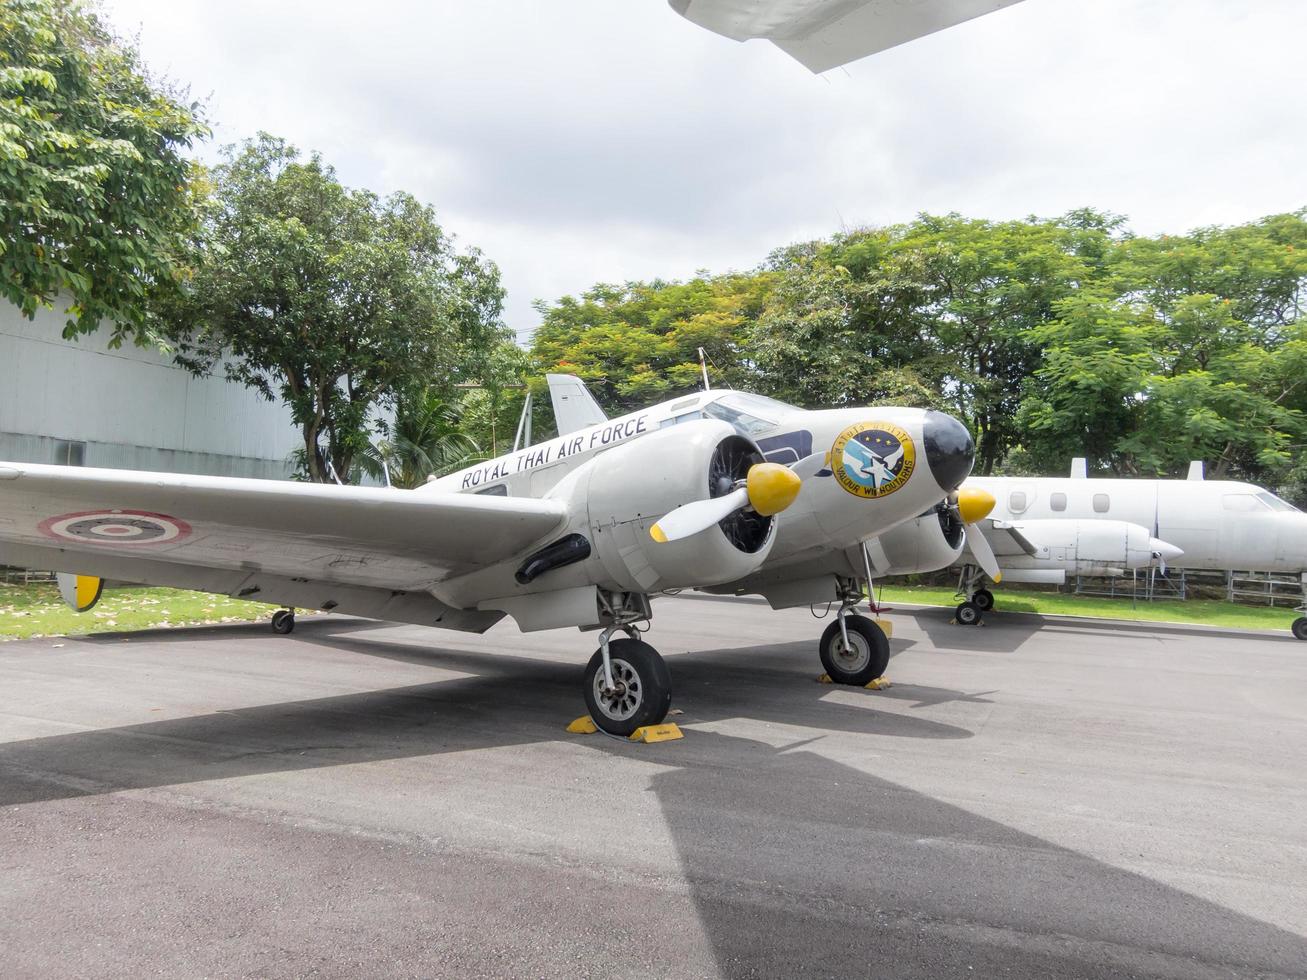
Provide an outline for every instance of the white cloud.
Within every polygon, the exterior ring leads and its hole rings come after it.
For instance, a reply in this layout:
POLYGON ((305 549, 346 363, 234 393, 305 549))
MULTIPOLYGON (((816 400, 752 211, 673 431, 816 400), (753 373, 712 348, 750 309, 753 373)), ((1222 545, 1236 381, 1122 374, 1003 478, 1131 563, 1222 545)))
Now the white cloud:
POLYGON ((509 292, 508 321, 521 331, 536 323, 530 301, 580 291, 592 283, 752 266, 774 247, 849 225, 898 221, 926 209, 1000 218, 1094 206, 1128 214, 1138 230, 1149 232, 1246 219, 1306 205, 1307 137, 1296 119, 1307 74, 1298 39, 1307 35, 1307 6, 1293 0, 1032 0, 815 78, 766 42, 733 43, 678 18, 662 0, 456 0, 359 3, 177 0, 106 0, 117 27, 139 35, 149 65, 210 98, 219 144, 266 129, 324 153, 347 182, 379 190, 407 189, 437 206, 447 227, 500 263, 509 292))

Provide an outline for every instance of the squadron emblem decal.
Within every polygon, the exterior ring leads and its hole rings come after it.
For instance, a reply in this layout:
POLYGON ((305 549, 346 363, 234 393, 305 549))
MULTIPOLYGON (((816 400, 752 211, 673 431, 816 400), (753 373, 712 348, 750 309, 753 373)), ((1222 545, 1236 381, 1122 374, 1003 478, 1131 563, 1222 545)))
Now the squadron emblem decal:
POLYGON ((49 518, 38 525, 38 530, 43 534, 54 539, 117 546, 157 545, 180 540, 192 534, 191 526, 180 519, 161 514, 130 510, 102 510, 61 515, 49 518))
POLYGON ((890 423, 871 422, 852 425, 841 432, 833 444, 830 457, 831 469, 839 485, 848 492, 864 498, 879 498, 894 492, 907 482, 915 467, 915 447, 909 434, 903 429, 890 423))

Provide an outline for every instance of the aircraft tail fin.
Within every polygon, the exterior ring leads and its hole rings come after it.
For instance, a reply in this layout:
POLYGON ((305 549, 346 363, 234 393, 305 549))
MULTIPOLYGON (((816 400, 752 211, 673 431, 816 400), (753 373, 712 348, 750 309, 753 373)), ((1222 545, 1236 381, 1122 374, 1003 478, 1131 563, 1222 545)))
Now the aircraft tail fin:
POLYGON ((608 417, 579 378, 572 375, 558 374, 547 374, 546 379, 549 386, 558 435, 565 435, 607 421, 608 417))

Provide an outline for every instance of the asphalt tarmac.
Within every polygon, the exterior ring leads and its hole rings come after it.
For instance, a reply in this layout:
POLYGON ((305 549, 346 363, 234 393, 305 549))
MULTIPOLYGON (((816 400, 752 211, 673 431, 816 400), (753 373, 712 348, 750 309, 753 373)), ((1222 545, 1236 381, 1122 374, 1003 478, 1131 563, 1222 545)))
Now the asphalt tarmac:
POLYGON ((0 644, 0 974, 7 978, 64 976, 673 977, 1206 977, 1307 975, 1307 645, 1284 637, 991 614, 985 628, 951 627, 945 610, 898 611, 887 692, 817 685, 819 623, 805 610, 775 613, 753 602, 688 598, 658 600, 650 641, 669 658, 684 740, 647 746, 562 731, 583 709, 578 678, 595 638, 575 630, 523 635, 503 623, 482 637, 338 618, 304 619, 288 638, 260 626, 229 626, 0 644))

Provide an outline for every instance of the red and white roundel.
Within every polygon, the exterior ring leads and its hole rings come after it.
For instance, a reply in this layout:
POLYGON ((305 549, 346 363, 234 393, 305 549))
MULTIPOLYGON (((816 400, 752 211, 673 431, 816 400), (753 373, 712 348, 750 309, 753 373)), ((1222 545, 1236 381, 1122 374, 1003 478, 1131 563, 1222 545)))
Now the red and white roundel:
POLYGON ((158 545, 182 539, 192 534, 191 526, 180 519, 161 514, 130 510, 102 510, 61 515, 49 518, 39 524, 38 529, 48 537, 79 542, 119 546, 158 545))

